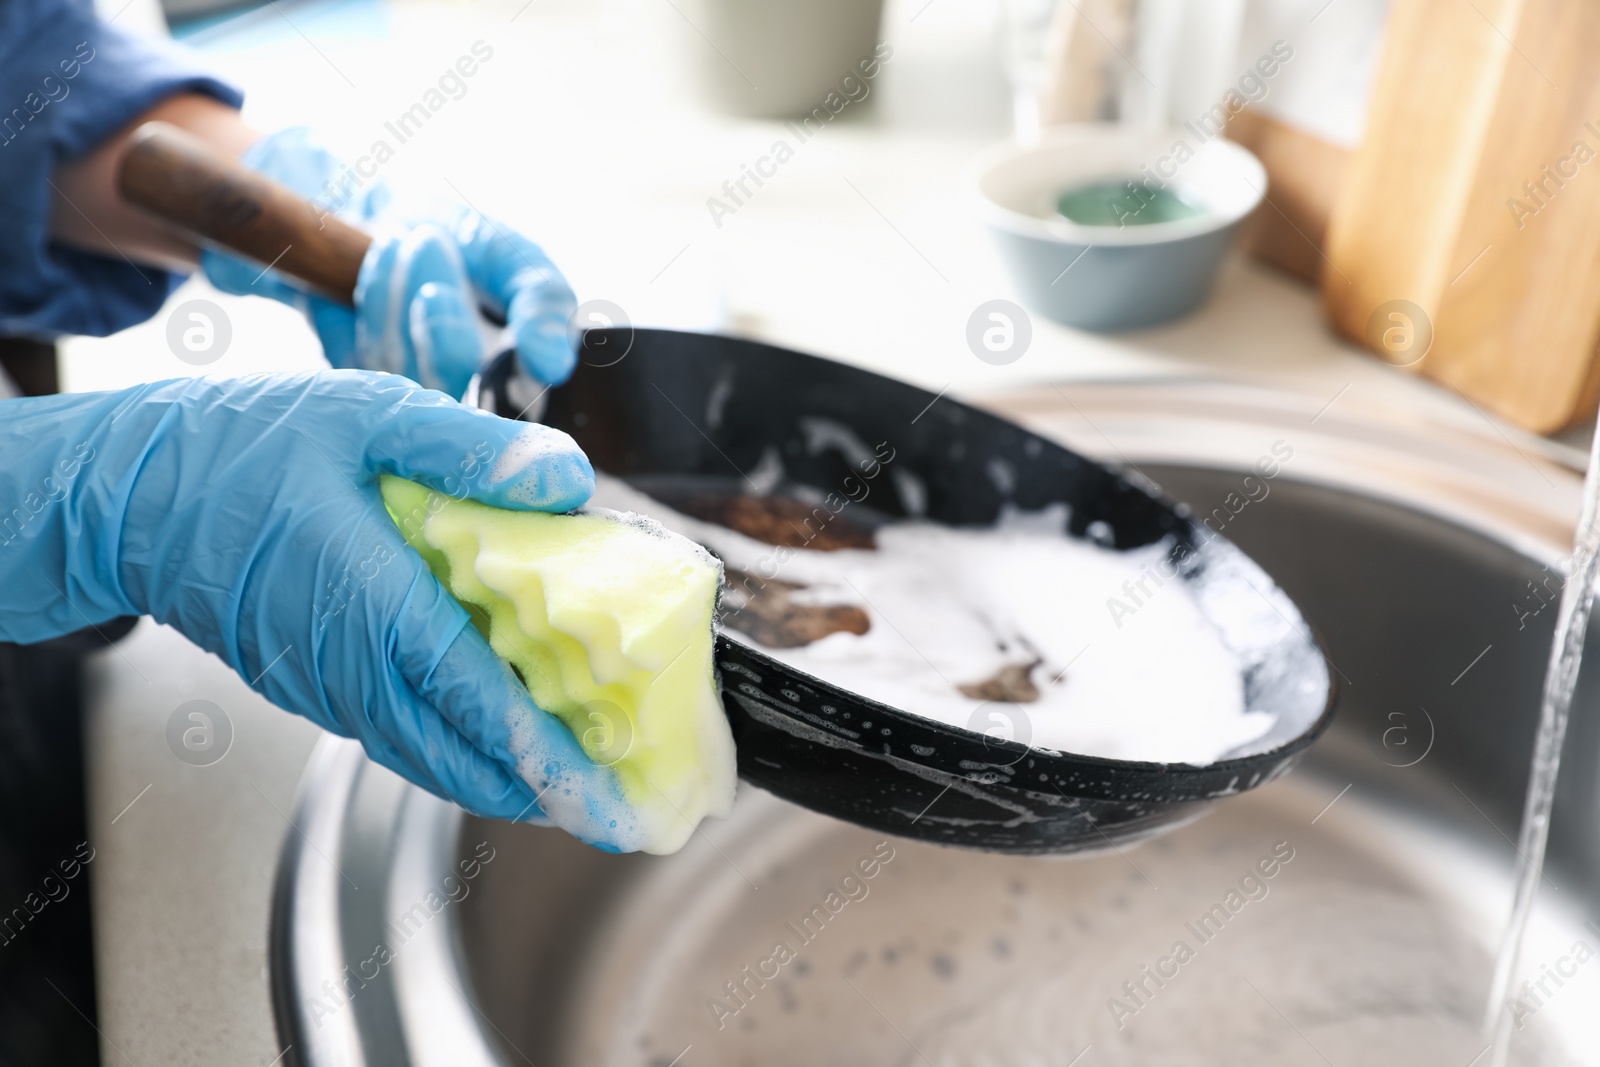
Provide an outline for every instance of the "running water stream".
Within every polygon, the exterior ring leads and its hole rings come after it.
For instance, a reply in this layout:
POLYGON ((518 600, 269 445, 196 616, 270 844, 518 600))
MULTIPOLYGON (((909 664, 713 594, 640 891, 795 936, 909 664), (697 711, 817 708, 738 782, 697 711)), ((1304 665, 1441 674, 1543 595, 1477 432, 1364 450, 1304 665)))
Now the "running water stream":
POLYGON ((1523 864, 1517 881, 1512 911, 1498 955, 1487 1008, 1486 1027, 1493 1034, 1489 1067, 1506 1067, 1514 1022, 1509 995, 1542 873, 1561 754, 1590 616, 1600 547, 1600 430, 1597 426, 1588 463, 1581 514, 1575 538, 1571 572, 1564 587, 1542 697, 1540 717, 1518 845, 1523 864))

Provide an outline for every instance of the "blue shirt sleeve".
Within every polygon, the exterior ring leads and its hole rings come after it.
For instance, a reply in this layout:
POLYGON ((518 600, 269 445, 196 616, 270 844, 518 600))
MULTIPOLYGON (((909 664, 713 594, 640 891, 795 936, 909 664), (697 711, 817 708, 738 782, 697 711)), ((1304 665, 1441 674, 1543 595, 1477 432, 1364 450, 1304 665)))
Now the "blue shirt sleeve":
POLYGON ((65 333, 104 336, 153 316, 180 277, 123 259, 59 246, 50 241, 53 169, 92 150, 144 111, 174 94, 199 91, 237 108, 243 100, 239 91, 206 72, 196 57, 168 41, 135 36, 97 18, 90 0, 0 0, 0 109, 0 166, 0 335, 52 338, 65 333))

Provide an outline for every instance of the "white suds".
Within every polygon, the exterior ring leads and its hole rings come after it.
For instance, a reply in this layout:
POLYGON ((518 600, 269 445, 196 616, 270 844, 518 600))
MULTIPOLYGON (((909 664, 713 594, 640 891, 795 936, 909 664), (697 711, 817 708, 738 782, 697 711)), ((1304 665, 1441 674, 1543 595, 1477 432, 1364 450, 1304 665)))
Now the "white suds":
POLYGON ((509 503, 540 507, 554 500, 582 499, 589 474, 576 444, 565 432, 537 424, 528 424, 511 439, 496 458, 489 479, 490 487, 498 489, 509 503))
MULTIPOLYGON (((954 528, 920 521, 879 527, 876 548, 825 552, 776 548, 720 526, 683 516, 613 478, 599 476, 594 503, 645 513, 713 550, 734 570, 805 587, 791 594, 795 604, 857 606, 871 621, 865 635, 838 631, 802 647, 762 650, 801 671, 901 710, 1044 748, 1113 758, 1207 764, 1269 733, 1275 716, 1246 708, 1241 675, 1285 623, 1264 600, 1258 607, 1272 619, 1253 616, 1220 633, 1195 600, 1208 586, 1169 576, 1169 542, 1118 552, 1065 536, 1065 506, 1030 513, 1010 511, 991 529, 954 528), (1037 692, 1036 700, 980 699, 964 694, 1009 667, 1037 692)), ((726 635, 760 648, 750 637, 724 624, 726 635)))

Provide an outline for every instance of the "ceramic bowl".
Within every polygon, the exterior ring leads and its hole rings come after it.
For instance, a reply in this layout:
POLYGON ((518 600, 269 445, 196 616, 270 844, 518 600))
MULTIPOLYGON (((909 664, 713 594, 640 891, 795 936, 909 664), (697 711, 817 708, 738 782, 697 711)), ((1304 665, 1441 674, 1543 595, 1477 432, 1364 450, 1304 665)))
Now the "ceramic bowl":
POLYGON ((1068 326, 1095 331, 1118 331, 1148 326, 1181 317, 1204 303, 1239 223, 1256 208, 1266 194, 1266 172, 1257 157, 1235 143, 1185 127, 1170 131, 1132 131, 1112 124, 1057 126, 1033 146, 1010 144, 995 147, 978 160, 970 173, 979 212, 991 233, 1022 300, 1029 309, 1068 326), (1054 212, 1060 193, 1094 182, 1126 180, 1167 187, 1201 208, 1200 214, 1186 219, 1140 225, 1102 226, 1076 224, 1054 212))

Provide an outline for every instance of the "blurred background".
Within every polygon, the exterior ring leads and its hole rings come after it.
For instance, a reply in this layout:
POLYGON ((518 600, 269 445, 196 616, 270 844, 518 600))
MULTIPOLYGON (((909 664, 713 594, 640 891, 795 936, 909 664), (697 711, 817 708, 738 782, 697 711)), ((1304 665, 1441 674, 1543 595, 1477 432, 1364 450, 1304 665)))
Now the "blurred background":
MULTIPOLYGON (((1447 391, 1418 386, 1328 327, 1319 286, 1330 271, 1327 227, 1344 179, 1360 149, 1388 11, 1381 0, 1239 0, 1203 5, 1163 0, 828 0, 753 19, 739 9, 785 8, 726 0, 520 0, 465 3, 287 0, 243 7, 190 0, 107 0, 106 16, 178 37, 247 91, 246 117, 260 128, 311 122, 352 165, 383 142, 393 151, 369 177, 462 199, 517 226, 543 244, 584 300, 612 300, 636 323, 737 333, 860 363, 931 387, 972 393, 1058 379, 1180 374, 1239 377, 1345 403, 1422 407, 1447 420, 1481 418, 1447 391), (1093 121, 1134 136, 1168 128, 1198 144, 1222 125, 1266 164, 1263 193, 1200 306, 1152 328, 1099 332, 1062 327, 1034 301, 1028 350, 1005 364, 973 358, 968 320, 987 300, 1018 300, 1019 282, 990 233, 974 174, 980 154, 1000 142, 1035 143, 1058 125, 1093 121), (445 103, 408 127, 394 125, 430 92, 445 103), (451 73, 474 49, 490 54, 469 78, 451 73), (857 67, 878 49, 870 78, 857 67)), ((166 317, 107 340, 75 340, 64 346, 67 389, 118 387, 174 374, 316 366, 317 346, 294 312, 267 302, 218 296, 235 323, 232 345, 218 363, 191 369, 159 342, 166 317)), ((1093 254, 1054 287, 1095 275, 1093 254)), ((1428 302, 1404 286, 1389 296, 1428 302)), ((204 286, 193 281, 169 307, 204 286)))

